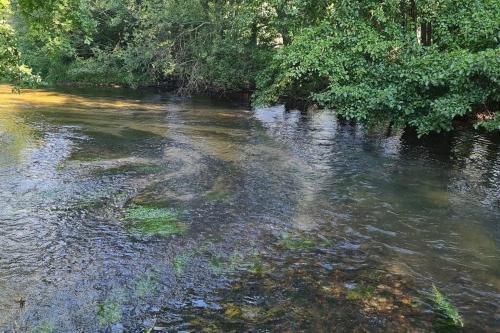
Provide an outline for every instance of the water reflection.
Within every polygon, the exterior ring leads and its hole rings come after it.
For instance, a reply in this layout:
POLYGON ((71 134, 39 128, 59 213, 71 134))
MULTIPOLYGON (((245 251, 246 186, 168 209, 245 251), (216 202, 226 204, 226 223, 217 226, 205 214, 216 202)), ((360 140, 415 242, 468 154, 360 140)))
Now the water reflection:
MULTIPOLYGON (((499 181, 500 177, 499 138, 462 130, 450 135, 419 140, 409 132, 389 137, 365 134, 361 127, 338 121, 332 112, 318 112, 306 115, 279 107, 250 111, 241 106, 201 99, 187 100, 151 92, 107 91, 34 91, 12 96, 7 86, 0 88, 0 326, 8 331, 24 331, 39 327, 53 327, 55 332, 123 330, 135 331, 159 327, 169 330, 193 330, 210 327, 216 330, 249 330, 279 328, 286 330, 318 330, 324 327, 336 327, 340 330, 429 330, 432 319, 429 291, 433 283, 444 290, 460 308, 469 330, 499 329, 500 279, 499 181), (183 234, 166 238, 132 233, 134 222, 125 217, 130 206, 145 217, 174 209, 182 214, 183 234)), ((157 218, 155 228, 167 228, 166 221, 157 218)))
POLYGON ((483 310, 498 308, 499 244, 499 231, 497 223, 499 217, 498 164, 498 138, 475 134, 465 130, 455 133, 442 143, 435 145, 437 138, 418 141, 411 135, 406 135, 386 138, 371 137, 361 134, 356 126, 346 125, 339 128, 331 125, 334 121, 331 114, 319 113, 306 118, 301 126, 297 126, 295 121, 288 122, 285 116, 272 116, 273 124, 265 118, 265 124, 277 139, 289 145, 300 158, 310 163, 314 176, 303 177, 318 182, 306 187, 304 201, 312 204, 298 203, 305 206, 309 219, 315 219, 323 223, 333 217, 335 230, 344 230, 349 238, 361 243, 370 243, 375 254, 397 273, 409 274, 417 279, 422 285, 439 282, 470 301, 478 303, 489 297, 494 297, 484 305, 483 310))

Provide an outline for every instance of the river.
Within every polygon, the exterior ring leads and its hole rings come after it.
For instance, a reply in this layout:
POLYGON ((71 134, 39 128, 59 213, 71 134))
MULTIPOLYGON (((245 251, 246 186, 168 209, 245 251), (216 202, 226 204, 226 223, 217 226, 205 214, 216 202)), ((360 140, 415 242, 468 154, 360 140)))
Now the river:
POLYGON ((0 331, 49 333, 56 332, 299 331, 414 332, 442 330, 433 301, 433 285, 446 295, 462 315, 465 332, 500 332, 500 137, 463 129, 444 135, 418 139, 410 133, 387 136, 368 134, 356 125, 336 120, 334 112, 320 111, 306 115, 280 107, 252 110, 241 104, 201 98, 186 99, 150 91, 131 91, 118 89, 28 90, 13 95, 9 86, 0 86, 0 331))

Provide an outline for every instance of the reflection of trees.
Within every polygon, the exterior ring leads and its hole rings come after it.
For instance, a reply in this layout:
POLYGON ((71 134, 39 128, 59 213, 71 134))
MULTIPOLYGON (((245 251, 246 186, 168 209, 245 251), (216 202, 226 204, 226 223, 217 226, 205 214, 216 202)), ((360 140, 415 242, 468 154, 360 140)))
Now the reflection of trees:
POLYGON ((317 227, 318 215, 313 213, 328 207, 328 202, 321 199, 321 193, 325 188, 325 181, 331 176, 333 156, 339 150, 335 138, 337 134, 337 123, 333 112, 321 112, 313 113, 303 118, 298 111, 287 112, 282 106, 264 109, 256 110, 255 116, 265 128, 267 133, 285 144, 288 149, 280 150, 281 158, 275 160, 275 164, 271 168, 290 178, 294 185, 293 197, 288 198, 294 202, 293 215, 290 219, 295 227, 305 230, 317 227))
POLYGON ((438 135, 430 135, 418 140, 414 133, 406 133, 402 138, 403 143, 400 152, 401 158, 409 160, 413 159, 426 160, 428 166, 435 166, 437 170, 447 171, 447 191, 458 200, 467 200, 470 204, 479 203, 490 208, 498 207, 500 195, 500 156, 499 147, 500 141, 498 136, 477 133, 467 129, 463 129, 450 133, 438 135))
POLYGON ((457 132, 453 147, 454 167, 454 172, 450 182, 450 190, 460 195, 472 196, 473 200, 487 207, 497 209, 500 205, 500 141, 498 137, 493 137, 465 131, 457 132))
POLYGON ((446 284, 453 290, 463 289, 463 281, 467 281, 471 289, 483 291, 488 288, 485 284, 500 285, 494 265, 498 246, 496 240, 498 233, 492 229, 494 219, 498 217, 498 204, 500 180, 499 140, 465 129, 452 133, 430 136, 420 139, 409 131, 400 136, 386 137, 366 134, 357 126, 348 123, 336 122, 334 118, 319 113, 298 122, 289 122, 286 115, 267 115, 259 119, 272 137, 285 142, 291 158, 305 162, 307 168, 301 167, 295 176, 297 187, 292 219, 295 226, 305 229, 314 228, 320 224, 325 235, 329 232, 346 237, 349 241, 366 245, 390 266, 406 267, 407 274, 426 279, 430 276, 446 284))

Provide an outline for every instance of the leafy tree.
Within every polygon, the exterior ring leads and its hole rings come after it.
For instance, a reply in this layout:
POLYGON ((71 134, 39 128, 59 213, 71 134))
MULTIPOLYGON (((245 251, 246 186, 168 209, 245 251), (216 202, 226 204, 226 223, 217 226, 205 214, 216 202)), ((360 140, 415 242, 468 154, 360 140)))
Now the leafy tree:
POLYGON ((3 73, 19 73, 20 64, 25 63, 48 82, 69 82, 91 84, 117 84, 135 87, 153 85, 175 85, 181 93, 210 92, 223 93, 234 90, 254 91, 254 104, 269 104, 293 99, 305 104, 315 103, 321 106, 335 109, 340 116, 371 126, 382 123, 397 127, 412 126, 421 134, 451 130, 455 119, 466 117, 479 119, 475 125, 491 130, 499 129, 499 72, 500 0, 375 0, 359 1, 337 0, 102 0, 11 0, 12 14, 6 1, 3 0, 0 36, 1 67, 3 73))
POLYGON ((339 115, 368 124, 378 123, 382 120, 398 126, 409 125, 415 127, 420 134, 450 130, 455 117, 468 115, 479 109, 487 110, 498 109, 499 96, 498 89, 500 53, 498 47, 499 1, 454 1, 419 1, 417 6, 414 1, 332 1, 321 22, 305 27, 296 34, 292 42, 277 52, 271 64, 258 78, 257 104, 275 103, 283 96, 301 96, 326 107, 336 108, 339 115), (428 32, 424 41, 422 33, 426 28, 428 32), (428 28, 431 21, 432 31, 428 28))
MULTIPOLYGON (((396 126, 411 125, 421 134, 450 130, 456 117, 471 115, 476 109, 489 110, 488 120, 493 121, 498 117, 500 52, 498 48, 500 9, 499 0, 473 1, 418 1, 418 7, 416 1, 363 1, 358 2, 338 0, 332 1, 320 21, 315 16, 312 21, 318 23, 304 27, 297 32, 290 44, 276 52, 272 62, 259 76, 256 104, 276 103, 283 96, 301 96, 326 107, 335 108, 340 116, 369 124, 385 121, 396 126)), ((492 123, 483 127, 499 129, 492 123)))
POLYGON ((12 81, 19 85, 22 84, 35 83, 39 81, 39 78, 33 75, 30 68, 22 64, 20 54, 16 44, 15 32, 10 23, 11 15, 9 0, 0 0, 0 81, 5 80, 12 81))

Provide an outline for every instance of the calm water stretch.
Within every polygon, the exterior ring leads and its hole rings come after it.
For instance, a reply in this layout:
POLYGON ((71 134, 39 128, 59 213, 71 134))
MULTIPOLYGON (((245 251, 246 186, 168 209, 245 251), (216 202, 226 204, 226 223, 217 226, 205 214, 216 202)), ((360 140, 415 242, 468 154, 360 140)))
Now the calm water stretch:
POLYGON ((434 306, 433 285, 446 295, 462 315, 465 332, 500 332, 500 138, 464 129, 453 134, 419 140, 410 134, 387 137, 369 135, 354 125, 338 122, 331 111, 304 115, 280 107, 250 111, 247 107, 201 99, 182 99, 154 93, 122 91, 27 91, 14 95, 8 86, 0 86, 0 332, 129 332, 328 331, 385 332, 442 331, 434 306))

